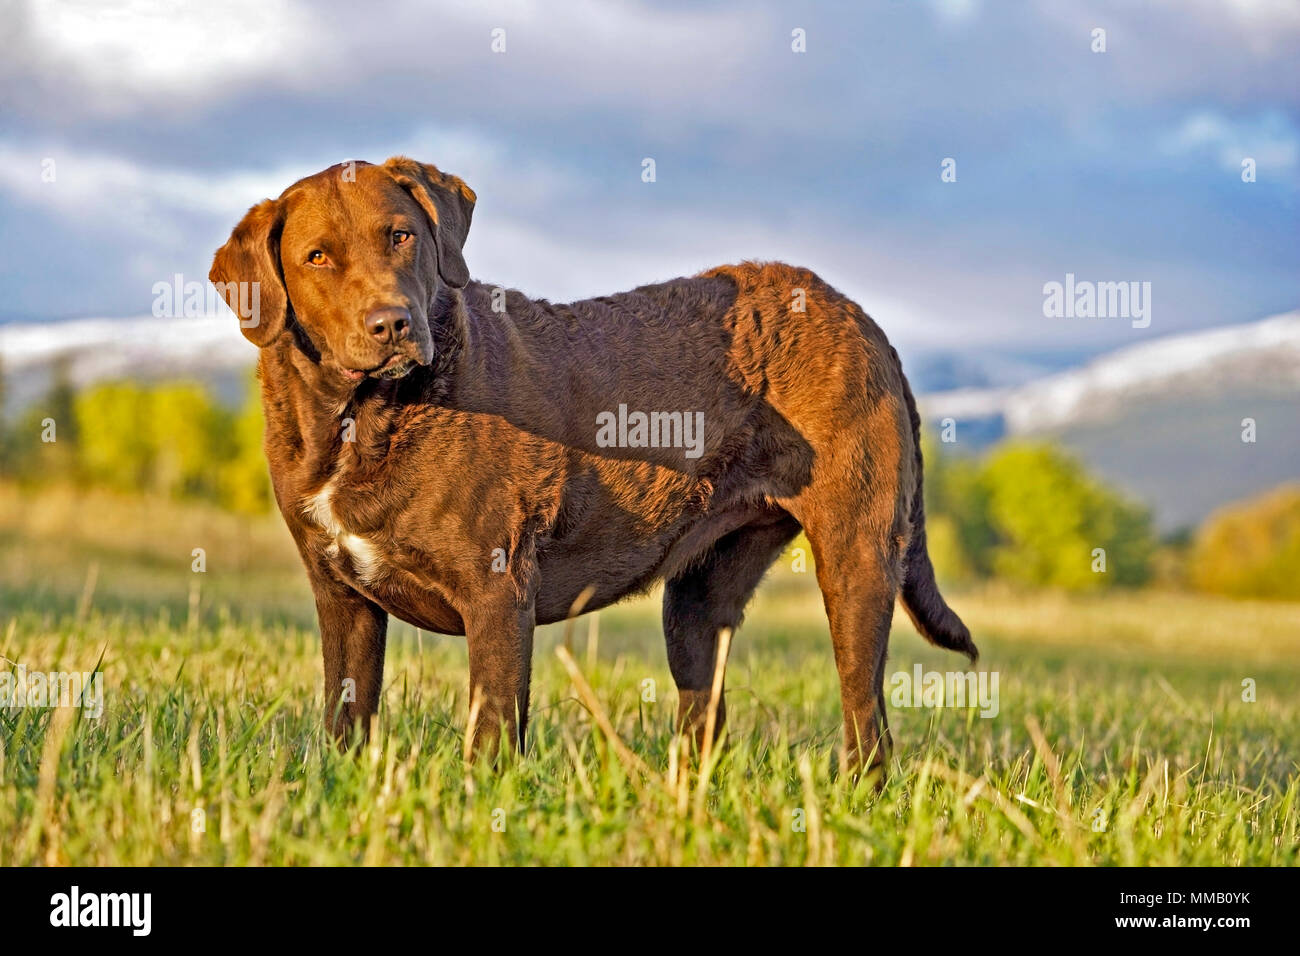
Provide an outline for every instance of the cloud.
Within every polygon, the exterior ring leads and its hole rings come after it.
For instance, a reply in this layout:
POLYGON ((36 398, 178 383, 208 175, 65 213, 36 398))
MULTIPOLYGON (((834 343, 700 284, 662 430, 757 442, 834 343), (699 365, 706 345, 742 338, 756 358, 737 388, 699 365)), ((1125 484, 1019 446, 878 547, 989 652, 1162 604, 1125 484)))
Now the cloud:
POLYGON ((1259 47, 1267 49, 1300 36, 1300 5, 1291 0, 1189 0, 1163 0, 1167 6, 1175 6, 1179 12, 1187 12, 1189 7, 1197 15, 1211 21, 1219 20, 1225 12, 1236 25, 1248 33, 1259 47))
MULTIPOLYGON (((782 259, 811 266, 877 315, 890 317, 905 338, 959 332, 940 307, 909 294, 909 286, 929 284, 930 266, 917 262, 896 239, 877 235, 873 241, 829 224, 793 232, 759 207, 745 215, 720 215, 706 205, 684 205, 660 199, 661 184, 645 185, 631 194, 591 195, 581 170, 538 155, 520 155, 506 144, 466 130, 423 130, 379 144, 374 159, 397 153, 438 157, 439 165, 465 176, 481 196, 466 251, 473 275, 559 302, 608 293, 744 259, 782 259)), ((202 278, 212 251, 249 207, 318 169, 291 164, 260 168, 238 168, 210 174, 159 164, 145 164, 106 154, 55 149, 55 182, 41 181, 41 155, 29 145, 0 140, 0 191, 56 221, 75 218, 79 229, 125 247, 120 276, 133 297, 131 311, 143 309, 146 289, 177 272, 202 278)), ((959 270, 949 267, 947 280, 960 283, 959 270)))
POLYGON ((1155 274, 1169 321, 1205 324, 1290 307, 1299 286, 1281 262, 1295 219, 1266 187, 1270 169, 1296 180, 1297 36, 1288 7, 1261 0, 1070 4, 931 0, 864 8, 848 2, 800 6, 531 0, 437 4, 402 0, 379 11, 339 0, 175 4, 47 2, 3 6, 0 59, 0 254, 12 267, 1 288, 10 314, 140 312, 149 278, 204 271, 214 249, 250 204, 335 161, 409 153, 465 177, 481 196, 467 253, 475 275, 559 300, 607 292, 745 257, 777 257, 809 266, 858 300, 900 338, 1038 342, 1097 333, 1027 325, 1043 282, 1069 271, 1101 277, 1155 274), (1215 192, 1244 154, 1258 159, 1261 188, 1215 192), (960 181, 940 184, 939 159, 957 157, 960 181), (641 157, 658 159, 659 182, 640 183, 641 157), (1090 30, 1108 28, 1108 53, 1090 53, 1090 30), (790 29, 807 28, 808 52, 791 52, 790 29), (44 157, 56 159, 57 181, 40 180, 44 157), (507 53, 491 51, 494 28, 505 29, 507 53))
POLYGON ((1276 112, 1265 113, 1254 117, 1231 119, 1214 110, 1202 110, 1189 116, 1175 129, 1164 137, 1163 145, 1166 152, 1174 155, 1189 154, 1206 154, 1214 156, 1224 169, 1239 170, 1244 158, 1253 158, 1261 171, 1284 171, 1294 169, 1300 161, 1300 133, 1284 115, 1276 112))
POLYGON ((233 166, 214 171, 138 160, 98 150, 0 137, 0 191, 30 206, 65 213, 75 212, 82 221, 129 230, 139 227, 152 230, 165 219, 178 230, 196 216, 233 222, 257 201, 278 196, 291 183, 332 163, 356 158, 379 163, 391 155, 404 154, 427 160, 436 157, 441 168, 469 177, 477 190, 490 194, 496 203, 514 210, 536 210, 570 201, 582 190, 580 173, 548 161, 543 153, 519 154, 504 143, 468 129, 420 127, 408 134, 378 137, 362 155, 349 155, 308 162, 282 161, 254 167, 233 166))
POLYGON ((977 17, 980 11, 980 0, 930 0, 930 4, 938 20, 943 23, 950 25, 965 23, 977 17))
POLYGON ((216 174, 158 165, 144 165, 117 155, 56 148, 40 150, 26 144, 0 140, 0 190, 28 205, 66 215, 73 214, 82 225, 111 228, 115 233, 151 234, 170 242, 182 238, 193 216, 212 218, 239 215, 263 195, 277 195, 288 183, 312 170, 284 167, 265 170, 231 170, 216 174))
POLYGON ((3 52, 11 62, 8 72, 26 81, 25 97, 11 89, 11 101, 34 98, 57 100, 77 115, 126 115, 191 106, 209 109, 244 93, 334 96, 344 100, 359 87, 389 82, 410 92, 429 83, 448 83, 470 71, 478 73, 477 89, 455 91, 473 101, 530 74, 531 94, 558 105, 668 101, 680 103, 693 95, 690 78, 703 64, 720 73, 753 55, 763 39, 781 41, 782 34, 770 32, 764 11, 740 18, 726 9, 656 8, 645 3, 521 0, 488 4, 431 4, 409 0, 381 7, 331 0, 228 0, 179 4, 162 0, 18 0, 7 24, 3 52), (505 52, 492 51, 492 30, 505 30, 505 52))
POLYGON ((88 0, 17 0, 6 51, 38 90, 51 90, 67 97, 77 110, 121 114, 157 109, 160 104, 192 102, 221 90, 234 90, 261 80, 291 87, 308 64, 307 57, 329 56, 331 37, 317 29, 309 9, 289 0, 226 0, 222 3, 172 3, 165 0, 126 0, 114 4, 88 0))

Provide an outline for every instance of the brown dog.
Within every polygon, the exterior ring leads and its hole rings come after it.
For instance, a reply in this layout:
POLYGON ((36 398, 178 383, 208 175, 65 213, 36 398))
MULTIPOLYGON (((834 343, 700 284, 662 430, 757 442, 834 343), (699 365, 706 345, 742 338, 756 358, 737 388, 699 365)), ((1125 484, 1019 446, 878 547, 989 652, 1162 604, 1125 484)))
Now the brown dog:
POLYGON ((976 658, 969 632, 938 593, 925 543, 918 413, 895 351, 865 312, 809 272, 781 264, 729 266, 616 295, 559 306, 471 280, 461 253, 476 197, 463 180, 399 156, 381 165, 343 164, 306 178, 251 209, 215 257, 210 275, 257 346, 267 428, 265 446, 277 502, 304 560, 315 595, 323 647, 328 725, 341 740, 378 711, 388 613, 435 633, 466 634, 473 696, 480 705, 474 748, 525 736, 534 625, 563 619, 584 592, 590 611, 665 581, 663 619, 670 669, 680 692, 678 724, 701 744, 720 629, 734 628, 765 571, 802 527, 811 543, 840 677, 848 764, 855 769, 882 762, 889 744, 883 695, 884 661, 896 593, 927 640, 976 658))

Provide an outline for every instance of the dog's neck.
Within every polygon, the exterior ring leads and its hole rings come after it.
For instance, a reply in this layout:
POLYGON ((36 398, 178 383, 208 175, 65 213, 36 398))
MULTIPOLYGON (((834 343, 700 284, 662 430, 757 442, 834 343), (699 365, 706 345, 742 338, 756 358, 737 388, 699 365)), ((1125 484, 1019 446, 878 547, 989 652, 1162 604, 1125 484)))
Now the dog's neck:
POLYGON ((448 392, 470 338, 468 331, 470 313, 461 291, 444 287, 436 295, 429 317, 434 353, 430 366, 419 366, 400 379, 367 379, 358 384, 347 381, 336 368, 322 364, 320 350, 293 318, 275 342, 260 353, 259 366, 268 439, 293 451, 295 457, 312 473, 331 474, 343 456, 356 455, 361 461, 381 459, 388 454, 389 438, 403 417, 427 406, 438 405, 448 392))

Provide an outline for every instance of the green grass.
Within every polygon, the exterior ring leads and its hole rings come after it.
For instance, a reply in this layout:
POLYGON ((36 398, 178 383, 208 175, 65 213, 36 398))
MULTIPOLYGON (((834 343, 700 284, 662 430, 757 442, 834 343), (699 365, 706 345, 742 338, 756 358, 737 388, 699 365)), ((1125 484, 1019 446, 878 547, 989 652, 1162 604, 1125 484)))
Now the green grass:
MULTIPOLYGON (((1239 602, 1177 594, 1134 594, 1081 598, 988 590, 952 596, 1000 680, 1000 713, 990 720, 956 709, 892 708, 895 755, 883 791, 838 775, 839 688, 813 576, 777 566, 737 636, 728 673, 729 741, 706 780, 677 751, 670 724, 675 702, 653 598, 601 612, 594 655, 588 617, 573 628, 574 656, 627 754, 601 731, 556 655, 563 628, 539 633, 527 753, 495 769, 462 761, 468 676, 463 641, 392 624, 380 734, 357 754, 338 755, 320 732, 320 657, 304 578, 275 519, 248 519, 136 499, 29 495, 0 487, 0 655, 35 669, 90 670, 102 658, 107 709, 97 721, 72 710, 0 709, 0 864, 519 864, 1296 865, 1300 738, 1300 605, 1239 602), (191 548, 207 550, 208 572, 191 574, 191 548), (1241 700, 1244 678, 1257 681, 1257 701, 1241 700), (97 564, 93 593, 84 600, 90 563, 97 564)), ((963 669, 962 660, 924 645, 899 616, 888 671, 963 669)))

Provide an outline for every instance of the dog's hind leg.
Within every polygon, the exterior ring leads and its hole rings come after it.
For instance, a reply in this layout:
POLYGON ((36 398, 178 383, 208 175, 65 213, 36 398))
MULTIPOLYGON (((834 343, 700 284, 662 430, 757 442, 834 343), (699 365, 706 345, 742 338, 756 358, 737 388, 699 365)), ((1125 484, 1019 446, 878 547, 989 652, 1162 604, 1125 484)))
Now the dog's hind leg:
MULTIPOLYGON (((692 737, 697 748, 703 745, 716 662, 719 631, 739 626, 745 606, 766 571, 801 527, 787 515, 775 523, 741 528, 718 540, 703 559, 679 573, 666 583, 663 601, 663 622, 670 670, 679 691, 677 730, 692 737)), ((725 718, 725 701, 718 699, 714 738, 720 735, 725 718)))
POLYGON ((831 520, 810 522, 807 530, 830 627, 834 656, 840 680, 845 745, 842 766, 846 772, 857 774, 886 766, 891 745, 885 709, 884 670, 895 600, 903 573, 903 550, 907 541, 890 527, 878 531, 866 520, 840 515, 831 520))

